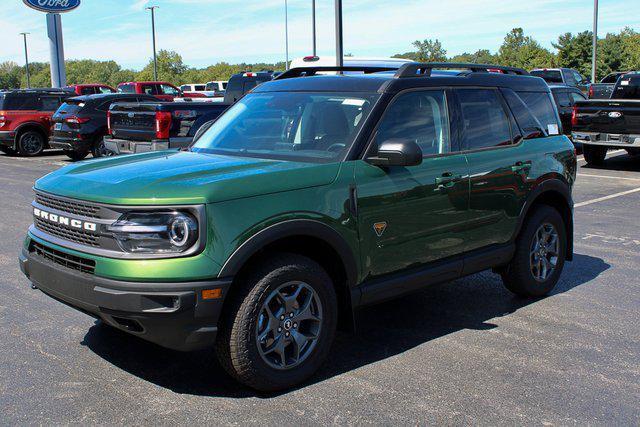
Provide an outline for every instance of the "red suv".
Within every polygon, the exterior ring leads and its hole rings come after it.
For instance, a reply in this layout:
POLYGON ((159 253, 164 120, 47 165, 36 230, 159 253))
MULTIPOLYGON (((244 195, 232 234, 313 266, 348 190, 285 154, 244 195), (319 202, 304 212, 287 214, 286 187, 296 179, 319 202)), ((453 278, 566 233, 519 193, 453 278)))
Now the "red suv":
POLYGON ((54 113, 68 97, 76 96, 72 91, 61 89, 29 89, 25 90, 0 91, 0 150, 6 154, 19 154, 23 156, 37 156, 48 146, 48 141, 51 131, 51 117, 54 113))
POLYGON ((178 97, 191 98, 195 98, 206 97, 202 94, 192 93, 184 93, 177 87, 167 82, 156 82, 148 81, 146 82, 132 82, 120 83, 118 86, 118 92, 125 93, 131 93, 151 95, 165 101, 174 101, 174 99, 178 97))
POLYGON ((116 93, 116 89, 108 85, 102 84, 79 84, 75 85, 71 85, 66 87, 65 89, 73 91, 77 95, 81 96, 84 95, 88 95, 106 93, 116 93))

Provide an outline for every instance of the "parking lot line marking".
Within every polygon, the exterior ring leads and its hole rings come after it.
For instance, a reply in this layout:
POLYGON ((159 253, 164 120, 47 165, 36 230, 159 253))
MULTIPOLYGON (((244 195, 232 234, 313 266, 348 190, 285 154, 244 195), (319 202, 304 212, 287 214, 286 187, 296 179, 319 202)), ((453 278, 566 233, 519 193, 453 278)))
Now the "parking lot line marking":
POLYGON ((625 177, 607 176, 600 175, 584 174, 577 174, 578 177, 586 177, 599 178, 608 179, 623 180, 636 181, 640 181, 640 178, 631 178, 625 177))
POLYGON ((636 188, 634 189, 622 192, 616 193, 606 196, 579 203, 575 204, 574 207, 576 208, 604 201, 623 196, 638 192, 640 192, 640 188, 636 188))

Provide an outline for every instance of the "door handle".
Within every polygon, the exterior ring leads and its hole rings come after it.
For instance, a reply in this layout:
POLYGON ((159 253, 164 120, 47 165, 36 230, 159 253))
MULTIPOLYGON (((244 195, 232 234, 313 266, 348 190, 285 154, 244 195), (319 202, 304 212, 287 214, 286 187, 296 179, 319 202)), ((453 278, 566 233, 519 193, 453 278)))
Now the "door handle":
POLYGON ((435 183, 439 189, 452 187, 456 183, 462 180, 462 175, 455 175, 450 172, 444 172, 441 177, 435 178, 435 183))
POLYGON ((524 170, 530 168, 532 164, 531 161, 521 162, 523 161, 517 161, 511 168, 512 172, 519 172, 524 170))

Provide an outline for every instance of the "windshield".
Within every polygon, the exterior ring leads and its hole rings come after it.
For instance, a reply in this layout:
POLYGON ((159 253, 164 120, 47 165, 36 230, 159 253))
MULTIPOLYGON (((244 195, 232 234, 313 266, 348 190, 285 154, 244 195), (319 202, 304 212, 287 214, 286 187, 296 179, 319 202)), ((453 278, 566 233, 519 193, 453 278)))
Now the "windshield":
POLYGON ((330 162, 340 160, 348 151, 379 95, 354 93, 344 94, 320 93, 276 92, 274 93, 256 93, 245 96, 219 118, 193 146, 191 151, 228 155, 313 162, 330 162))
POLYGON ((533 70, 530 74, 534 76, 542 78, 549 83, 563 83, 562 78, 561 72, 558 70, 533 70))

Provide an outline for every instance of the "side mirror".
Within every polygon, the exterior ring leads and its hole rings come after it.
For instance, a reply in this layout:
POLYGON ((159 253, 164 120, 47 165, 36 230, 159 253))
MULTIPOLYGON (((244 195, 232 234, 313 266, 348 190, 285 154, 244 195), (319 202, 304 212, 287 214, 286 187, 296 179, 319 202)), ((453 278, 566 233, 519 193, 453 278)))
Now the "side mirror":
POLYGON ((413 140, 407 139, 389 139, 380 144, 376 154, 367 158, 366 161, 370 164, 383 167, 396 166, 412 166, 421 165, 423 158, 422 150, 413 140))

